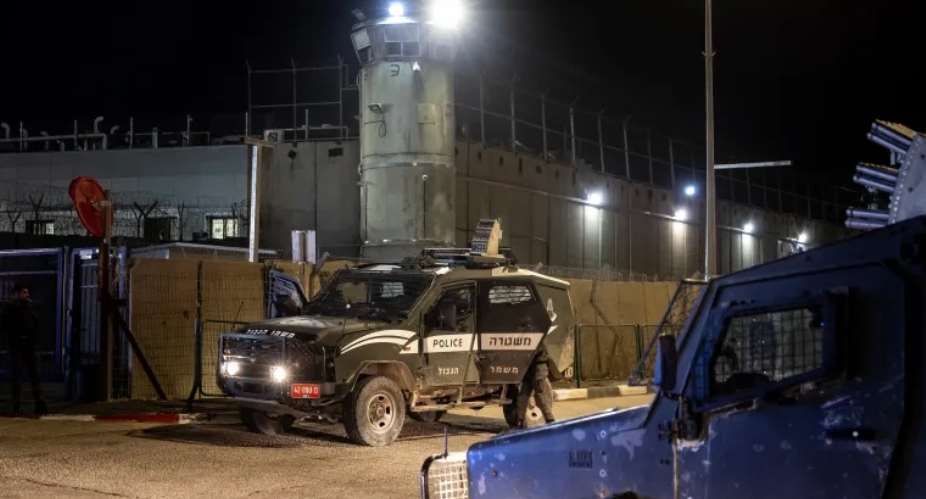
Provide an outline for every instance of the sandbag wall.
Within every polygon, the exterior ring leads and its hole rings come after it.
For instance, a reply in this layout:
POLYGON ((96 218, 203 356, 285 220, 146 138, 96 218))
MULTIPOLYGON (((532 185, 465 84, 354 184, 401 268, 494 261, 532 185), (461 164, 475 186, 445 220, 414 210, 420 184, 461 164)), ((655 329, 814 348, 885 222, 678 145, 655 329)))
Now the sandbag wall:
MULTIPOLYGON (((215 381, 218 336, 221 332, 233 330, 243 323, 264 319, 266 313, 267 271, 271 266, 298 279, 309 296, 320 288, 320 280, 329 276, 338 268, 350 264, 346 262, 327 262, 321 270, 310 264, 296 264, 288 262, 256 263, 216 260, 177 259, 171 260, 137 259, 132 262, 130 273, 130 327, 170 400, 187 398, 194 385, 196 362, 201 362, 202 392, 208 395, 221 395, 215 381), (202 360, 197 360, 196 339, 198 326, 202 331, 202 360)), ((137 399, 154 399, 155 393, 141 368, 132 368, 131 397, 137 399)))

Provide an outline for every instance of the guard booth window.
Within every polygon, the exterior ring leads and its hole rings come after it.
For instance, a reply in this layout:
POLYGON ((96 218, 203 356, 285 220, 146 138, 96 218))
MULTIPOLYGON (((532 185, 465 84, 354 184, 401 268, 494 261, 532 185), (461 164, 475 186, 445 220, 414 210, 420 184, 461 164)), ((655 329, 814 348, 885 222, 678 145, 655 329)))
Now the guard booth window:
POLYGON ((711 373, 711 393, 722 396, 770 384, 775 384, 822 368, 824 359, 823 352, 824 329, 822 315, 818 309, 803 308, 790 310, 760 313, 733 317, 729 321, 720 346, 715 352, 711 373))
POLYGON ((550 321, 545 309, 539 300, 532 286, 528 283, 491 282, 481 285, 480 298, 479 332, 497 332, 546 331, 550 321))

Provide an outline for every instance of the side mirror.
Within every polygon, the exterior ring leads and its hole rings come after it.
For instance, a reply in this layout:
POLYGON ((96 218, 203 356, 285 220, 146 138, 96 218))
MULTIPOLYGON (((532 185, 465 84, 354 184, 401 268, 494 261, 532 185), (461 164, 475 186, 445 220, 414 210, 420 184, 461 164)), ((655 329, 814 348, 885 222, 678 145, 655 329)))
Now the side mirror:
POLYGON ((673 335, 663 334, 658 337, 657 354, 655 369, 655 376, 654 383, 659 387, 661 391, 666 392, 674 390, 676 385, 677 367, 678 356, 676 346, 676 339, 673 335))

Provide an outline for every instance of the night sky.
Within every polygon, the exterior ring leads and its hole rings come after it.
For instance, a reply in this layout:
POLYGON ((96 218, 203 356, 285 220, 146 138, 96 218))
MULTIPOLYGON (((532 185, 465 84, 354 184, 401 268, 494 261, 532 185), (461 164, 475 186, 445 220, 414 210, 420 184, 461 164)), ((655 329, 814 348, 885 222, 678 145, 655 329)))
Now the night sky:
MULTIPOLYGON (((291 0, 240 2, 203 0, 86 2, 4 2, 2 25, 3 68, 0 80, 0 121, 60 121, 65 129, 70 118, 103 115, 171 115, 242 112, 245 108, 244 60, 261 67, 283 66, 293 57, 300 63, 331 63, 338 51, 354 63, 349 43, 350 8, 377 5, 368 1, 291 0)), ((863 138, 872 118, 892 119, 926 132, 926 83, 926 27, 914 1, 784 0, 769 1, 715 0, 716 98, 718 161, 792 159, 798 168, 833 174, 833 181, 847 181, 856 159, 885 160, 885 155, 863 138)), ((617 117, 630 113, 634 121, 673 135, 703 140, 703 3, 696 0, 641 0, 604 2, 476 0, 467 35, 472 48, 470 58, 500 74, 516 72, 568 100, 581 95, 579 105, 617 117)))

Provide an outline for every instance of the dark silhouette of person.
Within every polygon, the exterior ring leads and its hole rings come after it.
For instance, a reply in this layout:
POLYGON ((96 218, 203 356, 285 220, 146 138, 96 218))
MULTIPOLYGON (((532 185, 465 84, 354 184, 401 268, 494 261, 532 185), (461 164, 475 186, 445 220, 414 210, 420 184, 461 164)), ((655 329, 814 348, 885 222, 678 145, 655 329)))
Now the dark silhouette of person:
POLYGON ((6 303, 0 316, 0 326, 6 337, 11 359, 12 405, 13 414, 21 414, 21 378, 23 368, 28 373, 31 381, 35 413, 39 415, 47 413, 47 407, 43 399, 39 378, 38 367, 36 356, 36 344, 38 340, 38 316, 33 307, 29 288, 21 284, 15 284, 12 299, 6 303))

